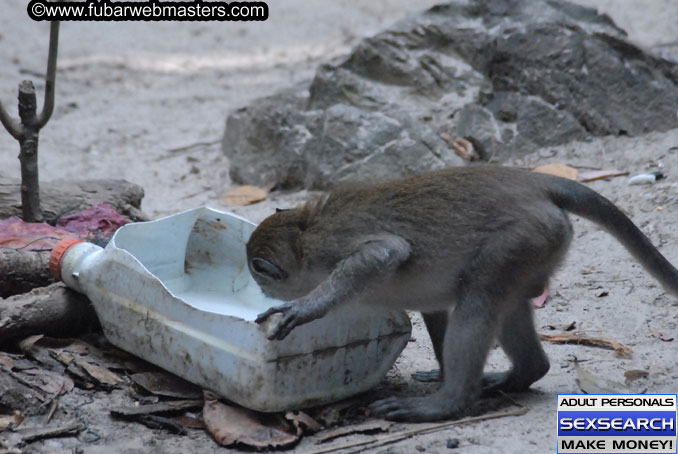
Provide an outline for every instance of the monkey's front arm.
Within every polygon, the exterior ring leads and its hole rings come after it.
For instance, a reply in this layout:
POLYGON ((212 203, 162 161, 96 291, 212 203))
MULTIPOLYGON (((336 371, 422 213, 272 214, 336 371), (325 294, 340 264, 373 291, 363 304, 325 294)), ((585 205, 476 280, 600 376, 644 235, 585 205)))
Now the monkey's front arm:
POLYGON ((355 252, 339 262, 335 268, 326 279, 307 295, 272 308, 258 315, 255 322, 261 323, 274 313, 282 313, 283 317, 268 338, 282 340, 296 327, 322 317, 334 306, 348 301, 359 294, 360 290, 367 284, 385 274, 392 272, 408 259, 411 249, 410 244, 400 236, 389 234, 384 234, 369 237, 360 242, 355 252))

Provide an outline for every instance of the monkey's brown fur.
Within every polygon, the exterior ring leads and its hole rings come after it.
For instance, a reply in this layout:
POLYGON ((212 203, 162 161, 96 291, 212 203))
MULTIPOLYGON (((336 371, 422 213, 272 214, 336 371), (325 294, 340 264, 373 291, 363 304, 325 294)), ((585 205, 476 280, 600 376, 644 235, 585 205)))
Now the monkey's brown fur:
POLYGON ((393 420, 422 421, 459 417, 484 390, 523 391, 548 372, 549 364, 534 328, 529 299, 540 294, 567 251, 573 233, 567 211, 587 218, 605 227, 669 290, 678 295, 678 271, 658 252, 632 222, 608 200, 582 185, 562 178, 503 167, 477 166, 449 169, 385 183, 342 186, 304 207, 278 212, 262 222, 246 244, 250 271, 265 293, 289 302, 260 314, 256 322, 261 322, 274 313, 284 314, 270 338, 282 339, 296 326, 324 316, 331 307, 351 301, 397 309, 421 310, 441 366, 443 381, 438 391, 430 396, 414 398, 389 398, 373 403, 372 410, 393 420), (482 375, 489 348, 496 338, 513 364, 506 373, 482 375))

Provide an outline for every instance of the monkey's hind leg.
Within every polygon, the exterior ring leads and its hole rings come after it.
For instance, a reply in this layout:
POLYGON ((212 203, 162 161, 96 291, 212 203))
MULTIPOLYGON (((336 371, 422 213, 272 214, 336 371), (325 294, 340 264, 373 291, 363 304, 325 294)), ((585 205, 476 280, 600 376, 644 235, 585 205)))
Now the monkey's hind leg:
POLYGON ((425 313, 421 314, 425 324, 431 340, 436 359, 439 365, 439 369, 434 369, 427 371, 417 371, 412 374, 412 378, 421 382, 439 382, 443 380, 441 370, 443 370, 442 361, 442 355, 445 332, 449 320, 447 311, 439 311, 441 312, 425 313))
POLYGON ((374 402, 370 407, 375 414, 385 415, 386 419, 414 422, 432 421, 463 416, 480 395, 483 369, 489 349, 495 337, 497 318, 492 302, 497 297, 486 293, 479 287, 466 292, 466 296, 462 298, 448 317, 449 323, 444 335, 443 352, 444 381, 436 392, 424 397, 412 397, 406 398, 392 397, 374 402))
POLYGON ((511 369, 504 372, 486 373, 483 377, 483 394, 489 394, 500 391, 507 392, 526 391, 531 384, 543 377, 549 371, 549 362, 534 327, 533 311, 528 298, 516 302, 501 322, 498 338, 500 344, 512 364, 511 369))

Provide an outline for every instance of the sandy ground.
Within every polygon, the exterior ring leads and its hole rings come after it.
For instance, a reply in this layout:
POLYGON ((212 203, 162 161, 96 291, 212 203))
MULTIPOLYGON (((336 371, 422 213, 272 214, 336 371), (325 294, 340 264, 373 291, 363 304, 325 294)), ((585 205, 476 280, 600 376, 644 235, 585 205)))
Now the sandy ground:
MULTIPOLYGON (((225 207, 218 200, 230 185, 227 160, 222 156, 219 146, 227 113, 256 98, 311 77, 317 64, 346 54, 359 39, 383 29, 399 18, 436 3, 432 1, 377 0, 332 2, 328 1, 280 0, 270 2, 270 20, 260 23, 62 23, 58 69, 56 111, 41 135, 40 178, 124 178, 145 187, 144 211, 155 217, 206 204, 242 214, 258 222, 278 206, 287 206, 303 199, 305 194, 274 194, 268 201, 249 207, 225 207)), ((651 335, 650 329, 678 336, 678 302, 664 293, 612 238, 587 222, 574 218, 575 242, 567 261, 552 283, 552 297, 545 308, 537 311, 536 323, 541 333, 576 320, 579 333, 620 341, 634 350, 632 359, 618 359, 612 351, 578 346, 544 345, 552 361, 552 371, 528 393, 512 396, 530 411, 525 416, 483 422, 416 437, 397 444, 372 450, 385 453, 454 452, 445 446, 448 438, 459 438, 461 453, 552 452, 555 446, 555 394, 578 392, 573 365, 574 356, 596 375, 623 382, 625 370, 646 369, 650 377, 632 384, 632 388, 653 393, 676 392, 678 380, 676 342, 663 342, 651 335)), ((624 209, 670 259, 678 262, 678 148, 678 130, 635 138, 606 138, 542 151, 510 164, 533 165, 559 161, 578 166, 627 170, 633 174, 660 168, 668 178, 650 186, 629 186, 625 177, 590 184, 624 209)), ((0 99, 15 114, 16 85, 24 78, 33 79, 41 94, 45 83, 40 76, 46 63, 48 24, 30 21, 23 0, 3 0, 0 9, 0 99)), ((83 411, 92 426, 106 434, 102 440, 88 444, 73 439, 55 440, 35 445, 40 452, 67 451, 78 444, 87 452, 222 452, 204 433, 178 438, 132 424, 116 424, 106 429, 107 411, 94 405, 83 411)), ((624 0, 579 0, 609 14, 641 47, 678 56, 678 3, 673 0, 628 1, 624 0)), ((435 388, 413 382, 408 375, 415 370, 434 367, 430 346, 417 316, 413 339, 377 393, 418 394, 435 388)), ((0 132, 0 174, 19 175, 18 143, 0 132)), ((497 349, 491 356, 488 368, 506 368, 506 361, 497 349)), ((312 439, 304 440, 295 452, 311 451, 312 439)), ((393 431, 412 426, 395 425, 393 431)))

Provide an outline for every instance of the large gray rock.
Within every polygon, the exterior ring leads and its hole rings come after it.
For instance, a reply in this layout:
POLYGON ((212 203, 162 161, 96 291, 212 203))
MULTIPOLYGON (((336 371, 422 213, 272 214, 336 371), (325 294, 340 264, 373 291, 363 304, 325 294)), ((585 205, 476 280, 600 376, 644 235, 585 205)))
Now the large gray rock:
POLYGON ((678 127, 678 64, 646 53, 624 40, 626 34, 606 16, 587 8, 557 0, 460 0, 436 7, 361 42, 345 60, 337 64, 320 66, 310 86, 295 87, 257 102, 228 116, 223 148, 231 160, 231 174, 234 181, 281 187, 325 188, 348 178, 390 178, 463 163, 439 135, 466 137, 473 142, 482 158, 499 162, 510 153, 525 153, 544 147, 601 135, 632 135, 678 127))

